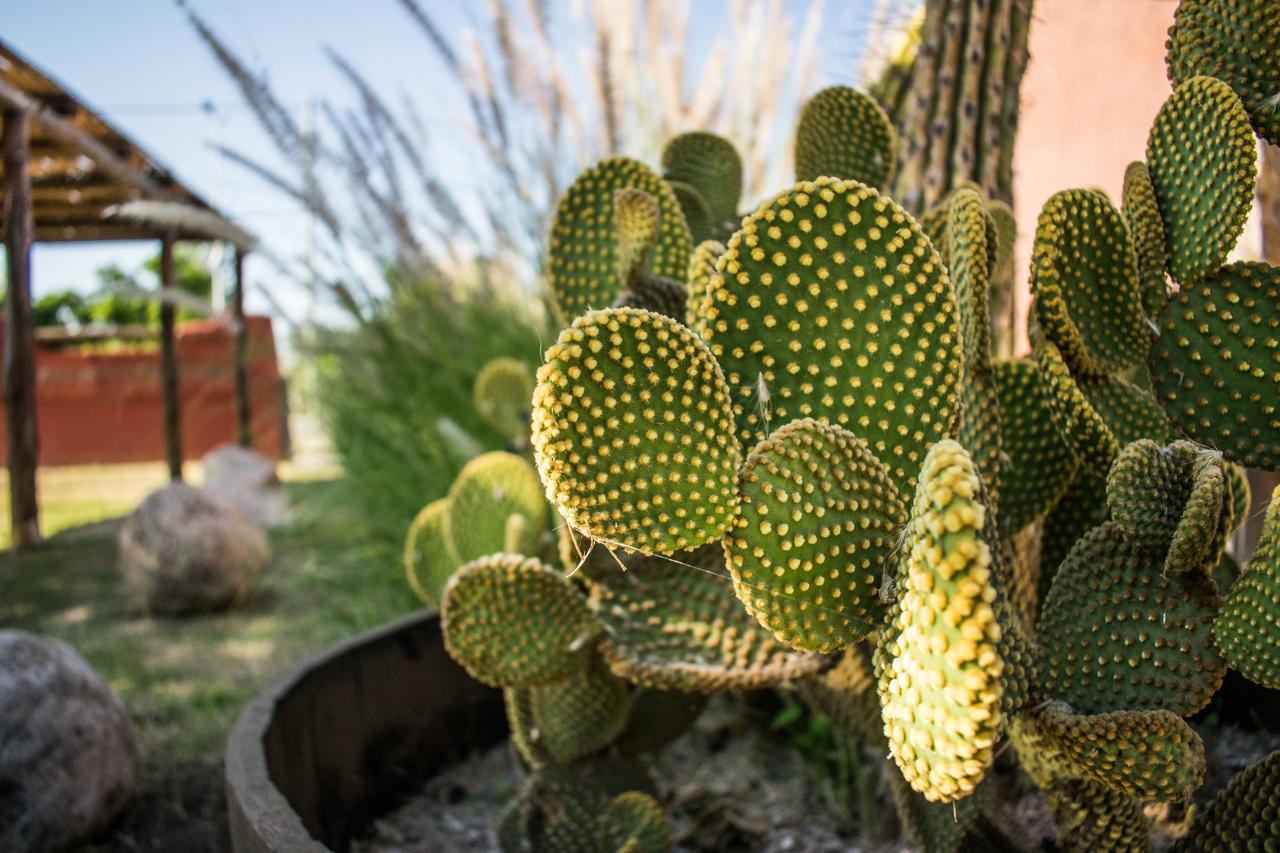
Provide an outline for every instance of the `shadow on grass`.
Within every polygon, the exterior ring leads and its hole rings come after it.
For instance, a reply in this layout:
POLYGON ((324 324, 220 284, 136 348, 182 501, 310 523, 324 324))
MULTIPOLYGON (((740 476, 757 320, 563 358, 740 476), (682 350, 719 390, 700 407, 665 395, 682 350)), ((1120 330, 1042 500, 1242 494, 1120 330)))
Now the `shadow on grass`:
POLYGON ((273 561, 259 588, 239 606, 224 614, 182 619, 156 619, 137 612, 130 603, 115 566, 119 519, 66 530, 32 552, 0 555, 0 625, 51 635, 74 646, 104 678, 129 709, 142 757, 140 801, 102 850, 226 850, 228 845, 221 768, 223 741, 239 709, 269 679, 302 656, 415 609, 415 603, 404 582, 397 554, 370 544, 342 503, 345 485, 341 480, 285 484, 296 514, 290 525, 272 533, 273 561))

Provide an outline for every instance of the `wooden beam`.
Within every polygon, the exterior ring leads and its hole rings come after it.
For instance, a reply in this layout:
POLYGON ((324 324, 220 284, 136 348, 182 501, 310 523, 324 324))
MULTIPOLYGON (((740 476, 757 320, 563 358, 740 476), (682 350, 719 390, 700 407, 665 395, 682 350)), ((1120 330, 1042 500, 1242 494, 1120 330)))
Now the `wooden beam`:
POLYGON ((246 252, 238 247, 234 247, 234 286, 233 305, 234 327, 234 372, 238 435, 238 442, 243 447, 252 448, 251 415, 248 376, 248 330, 244 308, 244 261, 246 252))
POLYGON ((4 110, 2 136, 3 159, 7 177, 4 202, 5 238, 7 262, 7 289, 5 319, 4 390, 7 437, 7 461, 9 476, 11 544, 15 550, 37 545, 41 540, 36 475, 38 460, 38 439, 36 419, 36 387, 34 357, 34 319, 31 302, 30 259, 34 231, 30 179, 26 163, 31 117, 21 109, 4 110))
POLYGON ((160 263, 161 293, 160 315, 161 325, 161 372, 166 454, 171 480, 181 482, 183 457, 180 405, 180 388, 175 335, 175 322, 176 308, 172 297, 175 287, 174 236, 168 235, 162 238, 160 263))
MULTIPOLYGON (((35 231, 35 240, 42 243, 73 242, 156 240, 163 230, 152 227, 123 222, 112 224, 108 221, 95 220, 45 225, 37 224, 35 231)), ((174 238, 181 240, 208 241, 208 236, 189 234, 182 231, 174 231, 174 238)))

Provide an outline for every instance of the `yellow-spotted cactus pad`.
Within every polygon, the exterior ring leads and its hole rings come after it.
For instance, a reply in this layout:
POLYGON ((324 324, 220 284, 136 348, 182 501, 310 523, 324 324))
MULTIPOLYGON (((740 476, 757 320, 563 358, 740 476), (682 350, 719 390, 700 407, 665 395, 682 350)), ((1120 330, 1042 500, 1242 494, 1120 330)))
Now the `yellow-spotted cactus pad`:
POLYGON ((659 233, 648 262, 649 273, 679 280, 685 273, 692 241, 681 210, 671 189, 646 166, 634 160, 619 157, 604 160, 580 175, 558 202, 550 236, 548 272, 551 287, 558 309, 566 321, 591 308, 602 308, 614 302, 623 284, 618 275, 619 257, 614 212, 614 195, 617 190, 630 187, 644 191, 657 200, 660 212, 659 233))
POLYGON ((449 489, 446 522, 449 540, 459 561, 467 562, 505 549, 527 554, 535 554, 540 533, 547 528, 548 509, 536 471, 524 457, 503 451, 493 451, 474 458, 465 465, 449 489), (508 543, 509 518, 514 515, 523 516, 523 534, 517 543, 508 543))
POLYGON ((1274 850, 1280 834, 1280 751, 1276 751, 1237 774, 1194 821, 1188 834, 1174 845, 1171 853, 1230 853, 1274 850))
POLYGON ((1066 702, 1081 714, 1125 710, 1167 710, 1184 717, 1194 713, 1205 705, 1221 683, 1226 667, 1210 636, 1220 603, 1214 583, 1204 572, 1165 574, 1163 561, 1131 543, 1114 522, 1104 522, 1079 539, 1056 572, 1037 627, 1040 686, 1045 694, 1066 702))
POLYGON ((1091 780, 1058 777, 1045 786, 1044 791, 1053 815, 1059 847, 1066 853, 1147 853, 1150 849, 1151 821, 1145 814, 1142 803, 1134 798, 1091 780))
POLYGON ((796 176, 798 181, 811 181, 823 176, 860 182, 869 186, 883 188, 892 180, 896 166, 897 152, 897 137, 895 129, 882 108, 872 98, 846 86, 833 86, 820 91, 805 103, 796 128, 795 143, 796 176))
POLYGON ((509 687, 529 687, 569 677, 585 665, 591 639, 599 630, 582 594, 558 572, 535 559, 512 554, 496 554, 474 561, 459 569, 446 585, 441 612, 446 650, 474 677, 487 685, 509 687))
POLYGON ((688 183, 706 202, 713 220, 717 225, 736 216, 743 186, 743 166, 741 158, 732 143, 720 136, 709 132, 695 131, 678 135, 667 143, 662 154, 662 169, 667 180, 688 183))
POLYGON ((1039 367, 1033 359, 1024 358, 996 362, 992 368, 996 389, 1002 458, 1000 477, 1000 527, 1007 534, 1014 533, 1045 516, 1070 485, 1077 466, 1075 455, 1054 424, 1054 417, 1041 379, 1039 367))
POLYGON ((1241 99, 1258 134, 1274 145, 1280 145, 1280 112, 1277 96, 1280 91, 1280 6, 1272 0, 1182 0, 1177 8, 1167 44, 1167 65, 1170 79, 1175 85, 1198 75, 1207 75, 1225 81, 1241 99))
POLYGON ((866 636, 880 621, 883 609, 879 596, 880 583, 890 568, 899 530, 906 520, 906 508, 885 468, 857 436, 841 428, 805 418, 778 429, 752 451, 738 474, 738 513, 724 546, 736 593, 748 610, 783 643, 797 649, 824 652, 842 648, 866 636))
POLYGON ((1253 203, 1256 174, 1256 142, 1245 107, 1228 85, 1212 77, 1195 76, 1182 83, 1159 110, 1149 135, 1146 158, 1170 253, 1169 273, 1182 285, 1190 285, 1221 267, 1239 238, 1253 203))
POLYGON ((989 219, 980 193, 970 188, 962 188, 952 195, 948 208, 949 269, 960 314, 963 359, 967 375, 991 369, 991 343, 989 293, 994 248, 988 238, 994 236, 994 224, 989 227, 989 219))
POLYGON ((1244 466, 1280 470, 1280 271, 1263 263, 1242 262, 1231 264, 1194 286, 1183 288, 1171 301, 1160 321, 1161 335, 1152 348, 1151 369, 1155 396, 1168 418, 1187 436, 1222 453, 1226 458, 1244 466))
POLYGON ((714 544, 672 558, 647 557, 593 584, 590 603, 606 630, 600 649, 615 673, 627 680, 654 689, 705 693, 776 686, 814 674, 824 665, 820 656, 796 652, 782 645, 744 609, 734 594, 720 545, 714 544))
POLYGON ((1035 235, 1031 271, 1033 309, 1044 335, 1058 347, 1073 371, 1084 374, 1113 373, 1136 363, 1148 352, 1149 332, 1143 319, 1136 259, 1125 220, 1103 193, 1073 188, 1055 194, 1046 203, 1039 216, 1035 235))
POLYGON ((533 397, 532 440, 536 461, 549 499, 575 529, 603 542, 645 552, 672 553, 718 539, 730 525, 736 503, 735 476, 742 455, 734 432, 729 393, 719 366, 704 344, 685 326, 652 312, 625 308, 591 312, 577 319, 547 352, 533 397))
POLYGON ((658 241, 661 216, 658 200, 648 192, 635 187, 622 187, 614 191, 613 202, 613 216, 617 240, 617 271, 619 281, 629 287, 645 269, 649 255, 658 241))
POLYGON ((978 468, 986 489, 988 505, 994 513, 999 507, 998 501, 1003 485, 1002 470, 1006 457, 1002 449, 1002 434, 999 398, 994 371, 987 369, 970 372, 961 386, 961 408, 956 437, 962 445, 968 449, 978 468))
POLYGON ((1166 710, 1119 711, 1096 714, 1076 714, 1065 702, 1050 702, 1040 708, 1030 709, 1019 718, 1045 759, 1057 764, 1063 776, 1089 780, 1141 801, 1184 802, 1203 783, 1205 771, 1204 747, 1199 735, 1180 717, 1166 710))
POLYGON ((1078 469, 1067 489, 1043 520, 1041 525, 1040 600, 1042 605, 1055 573, 1080 537, 1107 519, 1106 479, 1083 467, 1078 469))
POLYGON ((903 549, 904 554, 897 584, 898 599, 875 656, 884 727, 891 754, 912 788, 932 802, 951 802, 969 796, 986 772, 1000 731, 1003 663, 998 651, 1002 631, 996 616, 991 551, 979 534, 985 523, 985 509, 979 498, 981 485, 971 458, 955 441, 943 440, 931 449, 924 463, 903 549))
POLYGON ((473 388, 473 401, 477 412, 485 421, 502 435, 511 440, 522 439, 527 440, 530 402, 534 386, 533 372, 527 364, 515 358, 501 357, 489 361, 477 375, 473 388))
POLYGON ((705 240, 697 245, 691 255, 688 276, 688 290, 686 308, 686 325, 701 336, 707 315, 715 266, 720 256, 725 250, 724 244, 714 240, 705 240))
POLYGON ((863 439, 905 493, 911 490, 928 446, 948 435, 956 415, 961 364, 958 312, 948 276, 932 246, 911 217, 892 200, 859 183, 823 178, 799 184, 762 205, 733 237, 719 260, 704 334, 729 383, 740 437, 748 447, 763 439, 774 427, 806 416, 843 426, 863 439))
POLYGON ((596 822, 596 834, 600 851, 623 853, 669 853, 673 846, 671 830, 666 816, 657 800, 642 792, 634 791, 620 794, 611 801, 596 822))
POLYGON ((1129 231, 1135 253, 1144 319, 1152 336, 1157 332, 1156 322, 1169 298, 1166 271, 1169 264, 1169 253, 1160 212, 1146 162, 1137 161, 1129 164, 1125 172, 1122 195, 1122 212, 1129 231))
POLYGON ((1254 682, 1273 689, 1280 689, 1280 486, 1272 495, 1259 542, 1245 574, 1232 586, 1214 629, 1215 639, 1231 667, 1254 682))
POLYGON ((447 499, 442 498, 430 503, 419 512, 409 527, 403 553, 403 561, 408 583, 422 603, 431 607, 438 607, 444 587, 449 577, 460 564, 449 542, 446 527, 447 499))
MULTIPOLYGON (((1105 475, 1121 447, 1108 424, 1090 403, 1057 347, 1052 342, 1044 341, 1036 352, 1044 389, 1060 436, 1083 466, 1093 472, 1105 475)), ((1112 377, 1101 377, 1105 382, 1112 377)))
POLYGON ((602 661, 593 656, 588 664, 566 678, 529 688, 529 705, 539 745, 554 762, 567 763, 603 748, 622 732, 628 719, 629 699, 626 683, 612 674, 602 661))

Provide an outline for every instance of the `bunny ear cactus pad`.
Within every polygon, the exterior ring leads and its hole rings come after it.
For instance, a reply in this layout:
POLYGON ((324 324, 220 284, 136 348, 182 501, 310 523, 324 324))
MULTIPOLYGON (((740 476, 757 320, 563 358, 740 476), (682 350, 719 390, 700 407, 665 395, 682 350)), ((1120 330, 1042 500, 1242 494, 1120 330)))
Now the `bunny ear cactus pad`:
POLYGON ((724 542, 728 565, 733 574, 735 591, 747 609, 784 644, 802 650, 828 652, 859 640, 875 628, 883 612, 878 587, 896 545, 896 532, 906 519, 906 511, 889 474, 858 437, 841 428, 805 418, 780 428, 751 452, 738 474, 738 515, 724 542))
POLYGON ((547 526, 548 510, 536 471, 524 457, 502 451, 494 451, 474 458, 464 466, 449 490, 446 520, 449 539, 459 561, 466 562, 504 550, 511 544, 518 545, 520 553, 535 553, 539 535, 547 526), (508 519, 513 515, 524 516, 523 535, 517 543, 507 543, 508 519))
POLYGON ((890 770, 887 774, 893 803, 904 833, 915 849, 932 853, 956 853, 961 850, 967 832, 979 813, 979 796, 970 796, 954 802, 931 802, 913 789, 901 773, 890 770))
POLYGON ((627 684, 612 674, 594 655, 587 665, 567 678, 530 688, 529 703, 533 721, 539 735, 539 744, 554 761, 564 764, 601 749, 616 738, 626 726, 629 708, 627 684))
POLYGON ((537 560, 511 554, 495 554, 467 564, 458 570, 446 585, 441 614, 447 652, 480 682, 498 687, 530 687, 570 677, 587 662, 582 650, 599 629, 582 595, 567 578, 537 560))
POLYGON ((1179 284, 1190 285, 1221 267, 1238 239, 1251 209, 1257 172, 1256 141, 1244 106, 1228 85, 1212 77, 1194 76, 1181 84, 1159 110, 1149 136, 1146 160, 1169 247, 1169 271, 1179 284))
POLYGON ((1106 473, 1119 450, 1120 446, 1106 421, 1090 404, 1059 350, 1053 343, 1044 340, 1036 352, 1045 389, 1059 434, 1072 450, 1083 466, 1095 472, 1106 473))
POLYGON ((1258 134, 1274 145, 1280 145, 1280 112, 1276 97, 1280 90, 1280 7, 1272 0, 1181 0, 1166 44, 1169 79, 1176 84, 1198 75, 1208 75, 1227 82, 1241 99, 1258 134))
POLYGON ((1001 488, 999 521, 1005 534, 1015 533, 1045 515, 1069 487, 1077 466, 1075 455, 1058 432, 1036 361, 1024 358, 994 363, 993 370, 999 413, 1003 461, 1000 477, 1001 488))
POLYGON ((444 586, 459 563, 448 540, 446 516, 448 509, 448 500, 443 498, 432 502, 422 509, 410 525, 406 538, 403 559, 407 579, 412 590, 423 603, 433 607, 438 606, 444 586))
POLYGON ((1040 687, 1047 694, 1067 702, 1077 711, 1088 714, 1122 710, 1167 710, 1184 717, 1194 713, 1207 703, 1222 681, 1226 666, 1211 640, 1212 625, 1220 603, 1214 584, 1203 571, 1167 576, 1162 562, 1128 541, 1115 523, 1106 521, 1078 540, 1055 575, 1037 627, 1040 687))
POLYGON ((796 180, 804 182, 826 177, 860 182, 872 187, 883 188, 893 179, 897 155, 897 134, 887 115, 875 100, 849 87, 835 86, 821 90, 807 101, 801 112, 795 135, 796 180))
POLYGON ((1205 771, 1204 745, 1196 733, 1181 717, 1168 711, 1118 711, 1091 715, 1077 714, 1064 702, 1050 702, 1042 708, 1026 712, 1020 719, 1028 734, 1037 741, 1046 759, 1059 765, 1066 776, 1087 779, 1139 800, 1162 802, 1184 802, 1203 782, 1205 771))
POLYGON ((501 357, 489 361, 477 375, 473 388, 473 401, 478 414, 491 426, 505 437, 511 439, 526 437, 528 428, 527 418, 534 385, 532 370, 523 362, 515 358, 501 357))
POLYGON ((1045 336, 1056 344, 1074 371, 1086 374, 1113 373, 1138 362, 1149 349, 1149 336, 1142 318, 1136 261, 1125 220, 1102 193, 1075 188, 1054 194, 1046 203, 1039 216, 1033 248, 1031 279, 1035 315, 1045 336))
POLYGON ((988 243, 988 219, 981 196, 973 189, 963 188, 953 193, 948 209, 947 238, 949 242, 948 265, 959 309, 964 362, 969 373, 991 369, 989 293, 991 252, 996 248, 988 243))
POLYGON ((726 575, 723 553, 718 543, 678 557, 679 563, 659 557, 644 557, 624 572, 616 572, 592 586, 591 606, 607 630, 600 647, 613 672, 627 680, 652 689, 703 692, 754 689, 773 686, 814 674, 824 665, 821 656, 797 653, 783 646, 744 609, 732 591, 726 575))
POLYGON ((707 132, 696 131, 681 134, 671 139, 664 148, 662 155, 662 166, 665 177, 670 181, 679 181, 691 186, 706 202, 714 222, 721 223, 736 216, 743 185, 743 163, 733 144, 721 136, 707 132))
POLYGON ((1169 264, 1169 252, 1158 205, 1146 162, 1137 161, 1129 164, 1125 172, 1122 195, 1122 212, 1129 231, 1135 253, 1143 313, 1149 325, 1153 327, 1169 298, 1165 271, 1169 264))
POLYGON ((619 795, 612 800, 596 821, 596 833, 600 850, 610 853, 669 853, 673 846, 670 825, 659 803, 650 795, 637 791, 631 791, 619 795))
POLYGON ((771 417, 782 423, 808 417, 843 426, 858 435, 885 465, 901 491, 910 491, 928 446, 949 434, 957 412, 961 360, 959 318, 950 282, 935 250, 913 219, 892 200, 859 183, 825 178, 800 184, 761 206, 732 238, 719 261, 703 335, 726 373, 740 436, 746 445, 765 438, 771 417))
POLYGON ((611 158, 602 161, 579 176, 558 202, 550 236, 548 274, 557 307, 566 319, 574 317, 586 310, 611 305, 623 284, 618 277, 619 256, 614 214, 614 195, 616 190, 631 187, 644 191, 658 201, 660 216, 658 235, 649 258, 649 273, 679 280, 686 271, 691 240, 687 226, 674 195, 658 176, 641 163, 627 158, 611 158))
POLYGON ((564 330, 547 353, 533 398, 532 437, 535 458, 550 500, 575 528, 596 539, 643 552, 672 553, 718 539, 730 525, 736 503, 735 476, 742 454, 734 433, 729 394, 719 367, 702 341, 683 325, 652 312, 625 308, 589 312, 564 330))
POLYGON ((694 187, 681 181, 670 180, 665 181, 674 195, 683 214, 690 233, 691 241, 695 244, 711 238, 716 232, 716 224, 709 204, 694 187))
POLYGON ((1232 587, 1214 628, 1215 640, 1230 665, 1251 681, 1273 689, 1280 689, 1280 487, 1273 494, 1264 522, 1263 531, 1248 568, 1232 587))
POLYGON ((904 561, 898 576, 898 600, 875 657, 884 728, 891 754, 907 781, 930 802, 951 802, 968 796, 987 771, 1001 727, 1001 680, 1004 664, 997 649, 1002 636, 994 605, 997 599, 990 548, 979 534, 985 523, 985 508, 979 499, 980 482, 970 456, 955 441, 945 440, 933 446, 924 462, 904 546, 904 561))
POLYGON ((701 335, 706 318, 715 266, 720 256, 725 250, 724 244, 714 240, 705 240, 696 246, 691 256, 688 275, 688 289, 685 321, 689 328, 701 335))
POLYGON ((1271 851, 1280 832, 1280 751, 1275 751, 1234 776, 1193 823, 1189 832, 1173 846, 1172 853, 1201 853, 1211 851, 1271 851))
POLYGON ((1232 263, 1193 286, 1184 288, 1174 296, 1161 319, 1161 336, 1152 347, 1151 368, 1155 396, 1168 418, 1190 438, 1221 451, 1224 457, 1247 467, 1280 470, 1280 270, 1263 263, 1232 263))
POLYGON ((617 239, 617 272, 619 280, 629 287, 644 272, 650 254, 659 237, 661 213, 657 199, 649 193, 635 187, 623 187, 615 190, 613 198, 613 216, 617 239))

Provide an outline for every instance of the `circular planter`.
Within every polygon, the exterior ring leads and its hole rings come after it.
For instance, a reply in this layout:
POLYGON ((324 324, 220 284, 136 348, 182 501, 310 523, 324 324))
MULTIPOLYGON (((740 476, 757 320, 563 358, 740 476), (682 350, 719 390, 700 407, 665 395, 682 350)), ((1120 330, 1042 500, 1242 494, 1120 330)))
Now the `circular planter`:
POLYGON ((507 735, 500 692, 472 680, 445 652, 437 613, 420 613, 380 627, 315 655, 271 683, 242 711, 229 737, 225 754, 227 799, 233 849, 239 853, 343 851, 368 822, 396 805, 400 797, 416 789, 424 779, 472 752, 493 745, 507 735))

